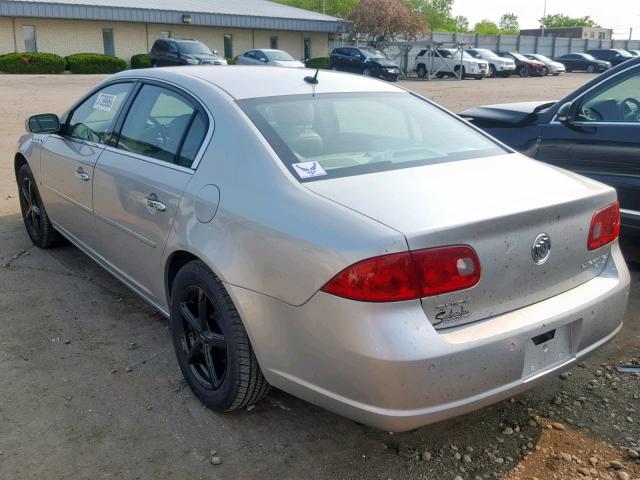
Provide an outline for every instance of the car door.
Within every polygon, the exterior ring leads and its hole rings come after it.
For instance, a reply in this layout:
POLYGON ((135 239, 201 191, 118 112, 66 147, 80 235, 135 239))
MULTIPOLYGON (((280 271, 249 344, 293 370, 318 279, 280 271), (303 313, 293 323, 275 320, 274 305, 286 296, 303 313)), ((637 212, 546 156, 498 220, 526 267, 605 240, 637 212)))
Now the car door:
MULTIPOLYGON (((559 165, 610 185, 616 188, 623 213, 628 217, 633 217, 640 223, 640 66, 636 66, 608 79, 585 94, 574 102, 573 113, 574 118, 568 123, 552 122, 546 127, 547 131, 543 134, 544 142, 547 142, 551 132, 565 148, 567 160, 561 161, 559 165)), ((541 160, 548 160, 548 153, 541 160)))
POLYGON ((70 111, 59 133, 50 135, 42 147, 41 175, 43 187, 41 191, 44 198, 48 213, 57 226, 85 246, 93 250, 98 246, 93 215, 93 180, 95 164, 103 152, 105 144, 110 138, 117 117, 124 103, 134 86, 134 82, 121 82, 108 85, 91 94, 70 111))
POLYGON ((135 94, 127 113, 117 124, 118 134, 112 145, 107 146, 96 167, 94 179, 94 203, 97 233, 101 240, 100 252, 114 270, 138 288, 141 294, 158 300, 163 294, 163 272, 161 266, 162 252, 183 192, 193 173, 193 163, 209 129, 209 117, 203 107, 189 96, 173 87, 154 83, 143 83, 135 94))

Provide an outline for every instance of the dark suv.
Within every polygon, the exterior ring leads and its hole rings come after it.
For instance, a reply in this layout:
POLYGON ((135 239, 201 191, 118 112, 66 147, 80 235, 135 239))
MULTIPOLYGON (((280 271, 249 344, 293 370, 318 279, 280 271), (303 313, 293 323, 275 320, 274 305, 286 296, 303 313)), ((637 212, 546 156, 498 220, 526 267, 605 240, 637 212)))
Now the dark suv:
POLYGON ((610 62, 612 66, 615 66, 634 57, 633 55, 625 50, 615 49, 593 49, 586 52, 591 55, 595 58, 599 60, 610 62))
POLYGON ((395 63, 390 61, 384 53, 369 47, 342 47, 333 49, 330 58, 330 69, 361 74, 367 76, 375 77, 389 81, 397 81, 400 71, 399 66, 395 63))
POLYGON ((226 65, 227 61, 223 58, 217 55, 217 52, 213 52, 203 43, 197 40, 191 39, 175 39, 168 38, 156 40, 153 45, 150 54, 151 63, 152 67, 172 66, 183 65, 201 65, 205 64, 214 65, 226 65))

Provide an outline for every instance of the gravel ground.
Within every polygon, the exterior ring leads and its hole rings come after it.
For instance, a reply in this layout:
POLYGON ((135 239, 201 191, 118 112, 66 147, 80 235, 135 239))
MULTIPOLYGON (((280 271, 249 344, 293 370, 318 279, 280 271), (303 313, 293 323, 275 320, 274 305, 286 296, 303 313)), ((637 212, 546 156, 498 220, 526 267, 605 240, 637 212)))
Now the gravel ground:
MULTIPOLYGON (((633 277, 632 295, 624 329, 616 339, 583 364, 515 398, 461 417, 403 434, 392 434, 367 428, 276 390, 250 410, 223 416, 204 409, 185 386, 174 358, 166 321, 71 245, 43 252, 31 246, 21 222, 12 165, 14 145, 23 128, 23 115, 35 111, 60 111, 102 77, 92 76, 0 76, 0 188, 0 479, 166 479, 170 478, 217 479, 251 478, 366 479, 523 479, 600 479, 633 480, 640 477, 640 462, 635 458, 640 447, 640 376, 616 372, 615 365, 640 361, 639 291, 640 268, 635 244, 625 246, 633 277)), ((472 105, 523 100, 559 98, 591 78, 587 75, 570 74, 558 78, 504 79, 477 81, 402 82, 455 111, 472 105)))

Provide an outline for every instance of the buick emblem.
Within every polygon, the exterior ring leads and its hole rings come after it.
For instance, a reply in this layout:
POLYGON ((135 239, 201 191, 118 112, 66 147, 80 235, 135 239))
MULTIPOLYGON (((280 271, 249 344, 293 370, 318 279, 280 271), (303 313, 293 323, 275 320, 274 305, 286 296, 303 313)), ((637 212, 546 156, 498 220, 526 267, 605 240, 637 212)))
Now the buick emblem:
POLYGON ((548 259, 550 255, 551 249, 551 241, 549 236, 545 233, 542 233, 537 236, 532 245, 531 250, 532 259, 537 265, 541 265, 545 263, 548 259))

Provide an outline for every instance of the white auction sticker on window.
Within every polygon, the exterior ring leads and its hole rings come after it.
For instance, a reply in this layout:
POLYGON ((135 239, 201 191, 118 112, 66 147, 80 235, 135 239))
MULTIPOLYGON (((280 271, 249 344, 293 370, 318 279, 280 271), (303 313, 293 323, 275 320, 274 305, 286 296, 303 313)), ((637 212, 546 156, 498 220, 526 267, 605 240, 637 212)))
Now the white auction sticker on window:
POLYGON ((97 98, 95 102, 93 107, 95 110, 99 110, 109 112, 112 110, 116 97, 115 95, 106 94, 104 93, 100 93, 97 98))
POLYGON ((319 163, 314 161, 315 162, 307 162, 292 164, 297 174, 303 179, 311 178, 321 176, 326 176, 327 173, 322 167, 319 163))

